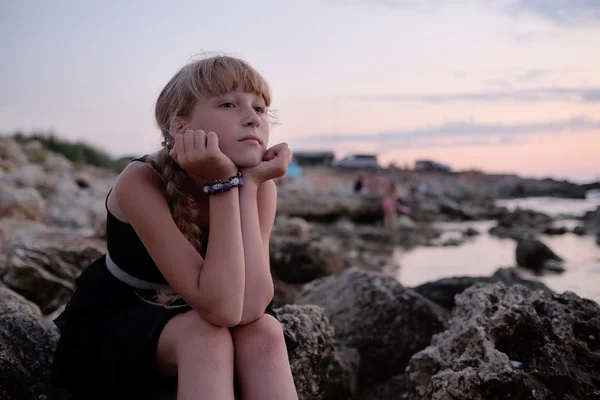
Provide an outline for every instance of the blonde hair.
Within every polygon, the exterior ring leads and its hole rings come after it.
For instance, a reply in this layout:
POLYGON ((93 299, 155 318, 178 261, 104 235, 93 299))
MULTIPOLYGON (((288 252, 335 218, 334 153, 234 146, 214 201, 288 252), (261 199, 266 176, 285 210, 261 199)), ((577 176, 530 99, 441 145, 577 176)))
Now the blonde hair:
MULTIPOLYGON (((271 93, 269 85, 263 77, 245 61, 230 56, 218 55, 191 61, 180 69, 165 86, 158 97, 155 108, 155 118, 163 138, 163 149, 154 155, 155 165, 165 185, 165 193, 172 217, 182 233, 198 252, 202 252, 203 238, 197 222, 198 210, 195 200, 189 190, 191 181, 188 175, 169 155, 173 140, 170 131, 175 118, 189 118, 197 101, 203 98, 224 95, 239 87, 246 91, 261 96, 268 108, 271 103, 271 93)), ((169 304, 179 297, 160 293, 156 296, 160 304, 169 304)))

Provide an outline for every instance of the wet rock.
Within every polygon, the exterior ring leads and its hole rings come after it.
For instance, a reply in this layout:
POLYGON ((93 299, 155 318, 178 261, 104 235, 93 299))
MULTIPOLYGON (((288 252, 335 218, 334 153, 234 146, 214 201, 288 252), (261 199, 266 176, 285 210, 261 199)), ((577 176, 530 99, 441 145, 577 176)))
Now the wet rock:
POLYGON ((490 229, 489 232, 492 235, 504 238, 511 238, 517 240, 535 235, 541 233, 552 226, 552 218, 545 214, 529 210, 525 210, 517 208, 513 211, 506 210, 498 217, 498 224, 490 229))
POLYGON ((548 227, 544 229, 543 233, 549 235, 563 235, 567 233, 568 231, 566 227, 548 227))
POLYGON ((467 228, 463 233, 464 236, 471 237, 480 235, 480 232, 472 228, 467 228))
POLYGON ((519 241, 516 248, 516 259, 517 265, 523 268, 532 270, 535 272, 540 272, 546 269, 551 270, 555 270, 559 268, 563 259, 557 255, 546 245, 537 239, 531 238, 525 239, 519 241))
POLYGON ((577 226, 573 228, 573 233, 578 236, 582 236, 585 235, 586 232, 584 227, 582 226, 577 226))
POLYGON ((554 292, 541 282, 521 278, 518 273, 514 268, 500 268, 492 276, 465 276, 446 278, 422 284, 414 288, 415 291, 445 308, 451 311, 455 304, 455 296, 461 293, 470 287, 478 283, 488 283, 501 282, 508 286, 519 284, 524 286, 534 291, 539 290, 549 293, 554 292))
POLYGON ((374 384, 385 380, 402 372, 412 354, 428 345, 432 335, 444 329, 448 315, 447 311, 410 289, 404 287, 391 277, 378 273, 364 271, 357 268, 350 268, 339 275, 320 279, 305 285, 296 300, 296 304, 313 304, 323 307, 335 330, 336 339, 341 345, 356 348, 360 354, 361 360, 359 372, 359 389, 365 389, 374 384))
POLYGON ((559 295, 553 295, 540 291, 534 292, 520 285, 508 287, 500 283, 474 285, 458 296, 449 329, 433 337, 431 345, 413 356, 407 369, 408 389, 411 400, 432 399, 533 399, 537 400, 570 399, 591 399, 600 397, 600 308, 597 303, 577 296, 569 292, 559 295))

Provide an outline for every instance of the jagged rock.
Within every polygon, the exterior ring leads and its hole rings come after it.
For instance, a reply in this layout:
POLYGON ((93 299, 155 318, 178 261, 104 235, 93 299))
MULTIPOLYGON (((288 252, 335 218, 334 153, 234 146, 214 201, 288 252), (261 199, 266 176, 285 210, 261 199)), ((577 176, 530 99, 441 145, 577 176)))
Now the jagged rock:
POLYGON ((455 304, 455 296, 461 293, 468 288, 477 283, 485 283, 502 282, 508 286, 516 284, 520 284, 527 287, 532 290, 541 290, 552 294, 552 290, 542 283, 534 280, 527 280, 520 277, 514 268, 499 268, 493 275, 488 277, 481 276, 477 277, 473 276, 465 276, 446 278, 422 284, 414 288, 414 290, 429 299, 449 310, 453 308, 455 304))
POLYGON ((471 400, 502 399, 567 400, 600 398, 600 308, 596 302, 581 298, 570 292, 559 295, 553 295, 540 291, 534 292, 520 285, 507 287, 500 283, 474 285, 458 296, 449 329, 433 337, 431 345, 413 356, 407 369, 409 399, 414 400, 441 399, 471 400))
POLYGON ((444 309, 423 297, 416 292, 403 286, 393 278, 377 273, 364 271, 353 267, 336 276, 331 276, 314 281, 305 285, 296 300, 296 304, 314 304, 323 307, 335 330, 336 338, 340 344, 358 349, 361 359, 359 374, 359 388, 365 388, 402 372, 412 354, 428 345, 432 335, 444 329, 449 314, 444 309))
POLYGON ((536 239, 532 238, 519 240, 515 252, 517 265, 523 268, 532 270, 536 272, 540 272, 547 268, 553 270, 556 268, 552 262, 562 262, 563 260, 560 256, 556 255, 547 245, 536 239))
POLYGON ((38 307, 14 292, 0 284, 0 339, 0 400, 46 400, 51 398, 50 377, 50 372, 53 354, 59 334, 44 320, 38 307))
MULTIPOLYGON (((73 292, 74 288, 74 279, 95 259, 101 256, 105 251, 105 243, 99 240, 89 239, 68 232, 31 223, 20 227, 17 231, 8 232, 8 236, 4 238, 3 251, 6 257, 6 264, 2 271, 2 279, 5 284, 39 306, 45 314, 53 311, 66 301, 73 292)), ((15 225, 9 225, 9 229, 14 229, 15 225)))
POLYGON ((342 400, 352 393, 356 383, 353 375, 358 359, 346 351, 336 356, 334 333, 327 317, 321 308, 313 306, 286 305, 280 308, 275 309, 285 330, 298 343, 298 347, 290 354, 290 364, 298 393, 300 399, 311 400, 342 400))

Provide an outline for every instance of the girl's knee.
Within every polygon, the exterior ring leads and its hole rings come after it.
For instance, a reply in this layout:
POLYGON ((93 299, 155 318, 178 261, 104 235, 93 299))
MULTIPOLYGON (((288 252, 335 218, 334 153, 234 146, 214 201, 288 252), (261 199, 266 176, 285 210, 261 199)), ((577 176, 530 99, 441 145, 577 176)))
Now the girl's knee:
POLYGON ((203 319, 196 311, 192 310, 182 314, 178 315, 171 318, 164 328, 160 336, 157 351, 160 360, 165 361, 169 364, 177 365, 177 360, 183 356, 201 353, 207 356, 218 357, 233 357, 233 343, 230 331, 225 327, 219 327, 212 324, 203 319))
POLYGON ((256 357, 271 357, 279 354, 285 350, 285 341, 282 327, 278 320, 267 314, 252 323, 234 328, 232 332, 233 340, 236 354, 240 352, 245 356, 256 357))

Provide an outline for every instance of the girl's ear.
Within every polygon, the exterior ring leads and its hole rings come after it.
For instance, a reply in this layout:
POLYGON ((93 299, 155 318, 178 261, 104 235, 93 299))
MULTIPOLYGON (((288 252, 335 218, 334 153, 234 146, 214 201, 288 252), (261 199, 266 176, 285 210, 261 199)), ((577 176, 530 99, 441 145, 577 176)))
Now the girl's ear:
POLYGON ((185 131, 187 124, 184 118, 180 117, 174 117, 171 121, 169 128, 169 133, 172 138, 174 138, 179 134, 185 131))

